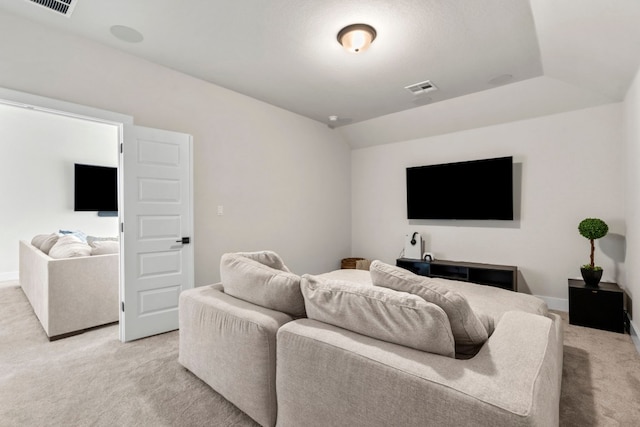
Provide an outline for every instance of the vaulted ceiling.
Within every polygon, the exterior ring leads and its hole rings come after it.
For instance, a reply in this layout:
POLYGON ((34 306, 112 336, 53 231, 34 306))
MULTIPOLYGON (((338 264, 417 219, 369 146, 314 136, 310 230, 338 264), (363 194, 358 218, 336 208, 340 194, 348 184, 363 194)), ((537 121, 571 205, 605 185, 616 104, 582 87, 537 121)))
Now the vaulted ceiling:
POLYGON ((447 106, 464 111, 464 105, 455 100, 463 96, 470 102, 484 103, 482 96, 467 96, 488 91, 504 91, 507 86, 522 88, 522 103, 509 103, 507 116, 518 108, 556 109, 564 102, 578 108, 622 100, 640 64, 640 3, 636 0, 380 0, 184 0, 76 0, 68 17, 26 0, 2 0, 0 13, 12 14, 98 42, 339 128, 409 110, 438 112, 447 106), (361 22, 374 26, 378 36, 368 51, 359 54, 347 53, 338 43, 335 36, 343 26, 361 22), (429 79, 438 89, 417 96, 404 87, 429 79))

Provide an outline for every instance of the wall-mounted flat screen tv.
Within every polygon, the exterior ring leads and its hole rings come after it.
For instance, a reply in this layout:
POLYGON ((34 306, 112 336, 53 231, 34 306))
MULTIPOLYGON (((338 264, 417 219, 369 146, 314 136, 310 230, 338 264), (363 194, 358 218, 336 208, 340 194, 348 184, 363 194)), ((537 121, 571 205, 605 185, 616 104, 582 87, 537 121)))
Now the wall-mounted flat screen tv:
POLYGON ((118 211, 117 168, 93 165, 81 164, 75 164, 74 175, 74 211, 100 211, 113 212, 118 211))
POLYGON ((513 220, 513 157, 501 157, 488 159, 413 167, 406 168, 407 202, 408 219, 446 219, 469 220, 513 220))

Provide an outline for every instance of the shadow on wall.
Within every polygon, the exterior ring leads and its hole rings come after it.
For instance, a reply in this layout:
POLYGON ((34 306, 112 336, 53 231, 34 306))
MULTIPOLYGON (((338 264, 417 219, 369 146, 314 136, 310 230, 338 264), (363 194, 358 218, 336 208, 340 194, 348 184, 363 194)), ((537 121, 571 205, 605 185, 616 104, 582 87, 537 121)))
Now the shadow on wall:
POLYGON ((616 282, 621 283, 620 273, 621 271, 620 264, 625 262, 626 254, 626 238, 622 235, 614 233, 610 233, 598 240, 599 247, 605 255, 611 258, 614 262, 614 272, 613 276, 616 282))
POLYGON ((530 288, 521 270, 522 269, 518 269, 517 276, 517 292, 529 294, 531 295, 532 293, 530 288))

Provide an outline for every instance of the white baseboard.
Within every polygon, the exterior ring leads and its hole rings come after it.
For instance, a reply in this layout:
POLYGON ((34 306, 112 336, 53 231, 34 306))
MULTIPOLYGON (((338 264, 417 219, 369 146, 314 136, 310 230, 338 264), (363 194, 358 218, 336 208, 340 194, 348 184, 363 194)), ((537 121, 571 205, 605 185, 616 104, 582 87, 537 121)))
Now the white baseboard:
POLYGON ((10 281, 19 280, 19 273, 20 272, 17 271, 13 272, 0 272, 0 282, 6 281, 10 281))
POLYGON ((566 299, 551 297, 535 295, 546 302, 549 309, 552 310, 567 312, 569 311, 568 299, 566 299))

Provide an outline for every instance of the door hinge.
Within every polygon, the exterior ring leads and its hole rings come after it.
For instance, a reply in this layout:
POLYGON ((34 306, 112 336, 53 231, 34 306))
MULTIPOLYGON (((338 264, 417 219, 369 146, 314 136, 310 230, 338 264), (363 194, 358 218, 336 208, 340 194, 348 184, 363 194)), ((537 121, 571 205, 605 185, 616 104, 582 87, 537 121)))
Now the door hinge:
POLYGON ((123 153, 123 143, 120 143, 120 153, 123 153))
POLYGON ((125 223, 121 222, 121 226, 120 229, 121 227, 121 232, 124 233, 124 224, 125 223))
POLYGON ((124 302, 123 300, 121 303, 121 311, 123 312, 125 311, 124 302))

